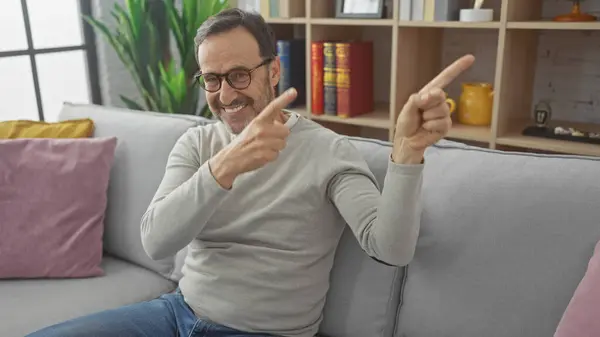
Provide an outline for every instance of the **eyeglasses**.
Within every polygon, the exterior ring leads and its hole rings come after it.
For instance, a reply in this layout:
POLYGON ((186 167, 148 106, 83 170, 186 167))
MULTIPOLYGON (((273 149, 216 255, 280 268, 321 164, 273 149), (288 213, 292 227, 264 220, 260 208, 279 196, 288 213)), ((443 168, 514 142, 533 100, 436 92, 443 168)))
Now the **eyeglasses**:
POLYGON ((220 90, 222 85, 222 78, 225 78, 227 82, 232 88, 240 90, 246 89, 251 84, 251 73, 255 70, 271 62, 273 58, 268 58, 255 67, 251 69, 239 68, 231 70, 225 74, 211 73, 204 73, 199 72, 194 75, 194 80, 205 90, 209 92, 216 92, 220 90))

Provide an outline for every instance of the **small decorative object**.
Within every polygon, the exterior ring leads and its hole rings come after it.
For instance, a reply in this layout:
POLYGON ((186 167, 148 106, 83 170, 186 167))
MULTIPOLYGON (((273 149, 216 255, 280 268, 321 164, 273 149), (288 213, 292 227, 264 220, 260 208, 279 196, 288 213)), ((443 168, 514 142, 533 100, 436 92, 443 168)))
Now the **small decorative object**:
POLYGON ((596 21, 597 19, 596 17, 590 14, 585 13, 581 12, 580 4, 581 0, 568 0, 573 3, 571 13, 557 16, 552 21, 565 22, 583 22, 596 21))
POLYGON ((552 114, 551 108, 548 102, 546 101, 542 101, 537 104, 536 105, 534 111, 534 119, 535 123, 538 128, 544 128, 548 127, 548 123, 551 118, 552 114))
POLYGON ((571 135, 573 135, 575 137, 584 137, 585 135, 585 133, 581 131, 574 128, 570 128, 571 135))
POLYGON ((541 101, 536 104, 532 115, 535 126, 529 126, 524 129, 522 133, 523 135, 528 136, 560 140, 584 143, 593 144, 600 144, 600 132, 590 132, 584 131, 578 128, 565 125, 549 126, 552 115, 552 111, 550 105, 547 101, 541 101))
POLYGON ((491 123, 494 98, 494 91, 491 83, 480 83, 475 82, 471 83, 462 83, 462 92, 459 100, 458 115, 458 122, 465 125, 484 126, 489 126, 491 123))
POLYGON ((586 137, 586 133, 583 132, 575 128, 570 127, 568 128, 560 127, 556 127, 554 130, 554 134, 557 135, 567 135, 575 137, 586 137))
POLYGON ((481 8, 483 4, 484 0, 475 0, 473 8, 461 9, 459 16, 459 20, 463 22, 486 22, 493 21, 493 13, 494 13, 493 9, 485 8, 481 8))
POLYGON ((384 17, 384 0, 336 0, 336 18, 374 18, 379 19, 384 17))
POLYGON ((567 129, 559 126, 555 128, 554 129, 554 134, 559 135, 570 135, 570 131, 567 129))

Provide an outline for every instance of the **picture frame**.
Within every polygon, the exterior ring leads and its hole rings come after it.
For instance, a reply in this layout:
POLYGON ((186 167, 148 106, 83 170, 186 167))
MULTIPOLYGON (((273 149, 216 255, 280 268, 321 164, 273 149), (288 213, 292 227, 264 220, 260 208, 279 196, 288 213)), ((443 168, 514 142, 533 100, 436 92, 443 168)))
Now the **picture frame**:
POLYGON ((336 18, 349 18, 372 19, 380 19, 384 17, 384 4, 385 0, 336 0, 336 18))

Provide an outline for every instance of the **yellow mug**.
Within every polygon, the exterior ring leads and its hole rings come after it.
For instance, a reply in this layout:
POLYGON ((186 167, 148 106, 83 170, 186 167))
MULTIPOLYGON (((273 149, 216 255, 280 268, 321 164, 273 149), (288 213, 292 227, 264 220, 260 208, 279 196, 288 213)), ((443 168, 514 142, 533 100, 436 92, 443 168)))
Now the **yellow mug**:
POLYGON ((450 113, 451 115, 456 109, 456 103, 453 99, 449 98, 448 99, 448 95, 446 92, 446 103, 447 103, 449 107, 450 113))

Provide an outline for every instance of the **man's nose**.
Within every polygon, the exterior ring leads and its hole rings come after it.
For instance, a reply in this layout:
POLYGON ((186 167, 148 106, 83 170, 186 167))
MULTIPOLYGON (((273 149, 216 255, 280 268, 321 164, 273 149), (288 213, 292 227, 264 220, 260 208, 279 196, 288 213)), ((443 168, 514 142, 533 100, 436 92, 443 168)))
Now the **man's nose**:
POLYGON ((225 105, 228 105, 233 102, 237 95, 235 89, 231 87, 229 83, 224 79, 222 79, 222 84, 221 89, 219 95, 220 102, 225 105))

